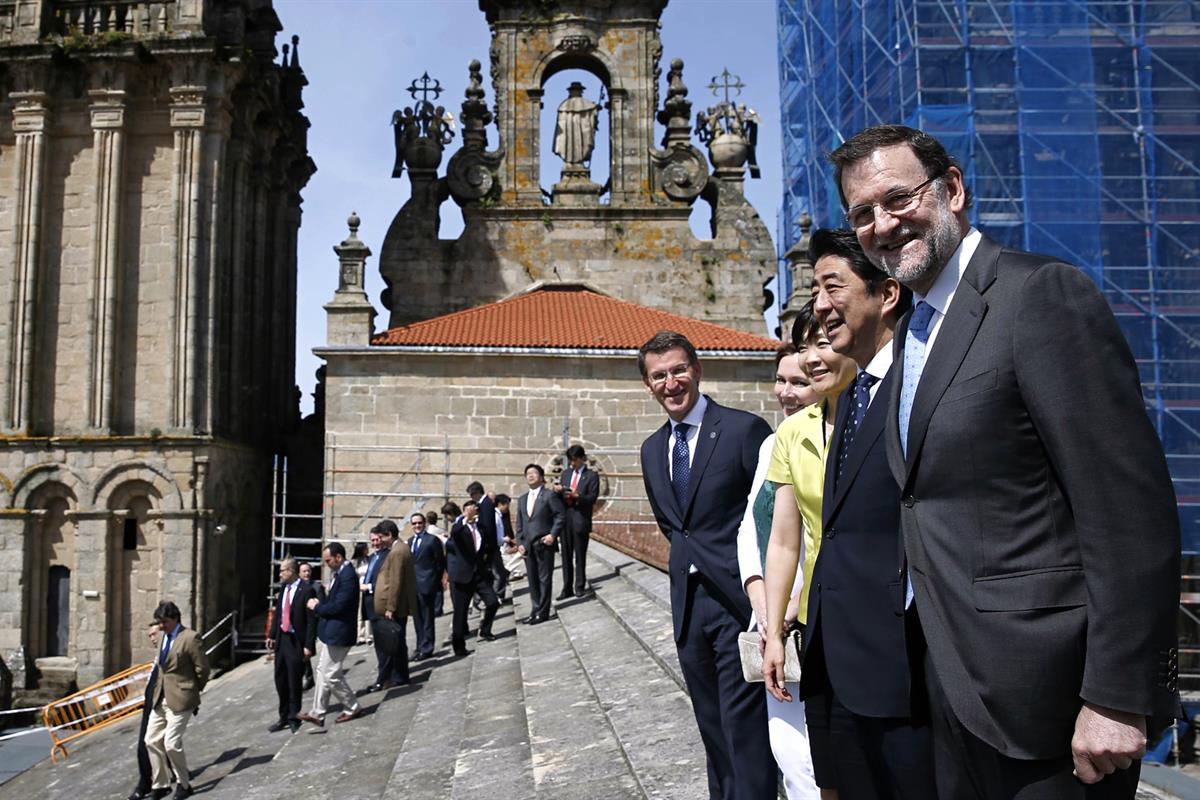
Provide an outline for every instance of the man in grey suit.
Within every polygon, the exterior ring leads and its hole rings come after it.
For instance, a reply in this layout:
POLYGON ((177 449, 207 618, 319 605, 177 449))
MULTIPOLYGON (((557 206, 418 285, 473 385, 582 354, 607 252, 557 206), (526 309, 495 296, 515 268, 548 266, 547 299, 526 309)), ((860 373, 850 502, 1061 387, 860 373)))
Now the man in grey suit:
POLYGON ((538 624, 550 618, 555 547, 564 527, 564 508, 561 500, 555 493, 544 486, 544 469, 538 464, 528 464, 524 472, 529 490, 517 500, 516 520, 518 550, 525 558, 532 606, 531 613, 526 622, 530 624, 538 624))
POLYGON ((933 729, 938 792, 942 798, 1133 798, 1146 741, 1148 716, 1169 714, 1178 708, 1175 668, 1180 536, 1175 500, 1160 443, 1143 407, 1136 362, 1101 292, 1081 270, 1047 257, 1004 248, 969 225, 971 198, 959 166, 934 138, 908 127, 889 125, 865 129, 831 154, 848 219, 869 259, 914 292, 914 309, 897 327, 888 442, 890 467, 900 486, 903 553, 896 599, 926 647, 909 655, 923 665, 933 729))

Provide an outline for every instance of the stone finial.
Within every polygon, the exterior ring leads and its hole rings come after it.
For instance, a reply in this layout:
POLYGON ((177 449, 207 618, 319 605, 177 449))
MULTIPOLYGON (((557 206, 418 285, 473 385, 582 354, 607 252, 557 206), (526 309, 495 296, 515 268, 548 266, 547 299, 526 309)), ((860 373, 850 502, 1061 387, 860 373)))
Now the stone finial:
POLYGON ((465 99, 462 105, 460 120, 462 125, 462 148, 454 154, 447 165, 446 179, 451 195, 460 206, 477 203, 487 197, 494 197, 499 189, 498 170, 503 157, 502 151, 487 151, 487 127, 493 120, 493 115, 484 101, 483 79, 479 60, 472 59, 468 67, 468 85, 464 93, 465 99))
POLYGON ((662 147, 668 147, 676 143, 687 144, 690 140, 692 103, 687 100, 688 90, 682 78, 684 63, 682 59, 676 58, 671 61, 667 77, 668 85, 667 97, 662 110, 658 112, 656 119, 667 128, 662 147))
POLYGON ((357 240, 357 232, 360 226, 361 221, 356 212, 352 211, 351 215, 347 218, 347 223, 350 233, 349 240, 357 240))
POLYGON ((415 101, 414 105, 393 113, 392 121, 394 132, 396 156, 392 177, 397 178, 402 175, 404 166, 408 167, 414 179, 431 180, 436 177, 436 171, 441 160, 444 147, 453 139, 453 117, 441 106, 435 106, 430 98, 437 99, 443 91, 440 81, 430 77, 426 71, 419 79, 414 79, 407 89, 415 101))
POLYGON ((696 135, 708 146, 710 159, 715 169, 716 177, 740 188, 743 180, 743 167, 748 164, 751 178, 759 178, 760 173, 756 160, 757 129, 759 122, 757 113, 745 105, 734 101, 745 86, 739 77, 725 69, 721 75, 714 76, 708 87, 718 97, 723 97, 718 103, 697 115, 696 124, 696 135))
POLYGON ((300 69, 299 56, 299 36, 294 34, 291 38, 292 48, 292 57, 290 65, 293 69, 300 69))
POLYGON ((494 118, 483 99, 485 95, 482 85, 481 63, 477 60, 472 60, 469 65, 469 82, 465 92, 465 99, 462 106, 460 119, 463 127, 462 138, 464 148, 484 149, 487 145, 486 127, 494 118))
POLYGON ((350 231, 348 237, 333 248, 339 259, 339 272, 338 287, 332 300, 325 305, 327 316, 327 343, 334 346, 357 345, 368 345, 372 334, 375 312, 366 296, 364 284, 366 259, 372 252, 357 236, 361 220, 353 211, 346 221, 350 231))
POLYGON ((280 66, 284 68, 287 68, 289 64, 289 45, 285 43, 282 47, 282 58, 280 66))

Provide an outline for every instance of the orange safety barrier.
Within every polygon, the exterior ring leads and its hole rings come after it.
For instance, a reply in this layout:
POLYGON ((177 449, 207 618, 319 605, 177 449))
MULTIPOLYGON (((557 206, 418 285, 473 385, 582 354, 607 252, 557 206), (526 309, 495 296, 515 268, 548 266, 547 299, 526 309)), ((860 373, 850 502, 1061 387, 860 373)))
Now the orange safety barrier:
POLYGON ((51 754, 52 762, 56 761, 58 755, 67 756, 66 744, 88 734, 120 721, 140 711, 144 702, 145 691, 152 673, 153 662, 135 666, 111 676, 76 693, 46 705, 43 710, 43 721, 50 734, 52 743, 51 754))

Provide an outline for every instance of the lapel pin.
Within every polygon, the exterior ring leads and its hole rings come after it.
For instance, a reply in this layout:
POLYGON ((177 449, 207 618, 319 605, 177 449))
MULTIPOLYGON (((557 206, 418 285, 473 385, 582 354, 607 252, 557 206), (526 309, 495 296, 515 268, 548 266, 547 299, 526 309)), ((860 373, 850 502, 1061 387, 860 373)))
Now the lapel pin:
POLYGON ((710 439, 715 439, 717 436, 716 432, 714 431, 712 432, 710 432, 710 439))

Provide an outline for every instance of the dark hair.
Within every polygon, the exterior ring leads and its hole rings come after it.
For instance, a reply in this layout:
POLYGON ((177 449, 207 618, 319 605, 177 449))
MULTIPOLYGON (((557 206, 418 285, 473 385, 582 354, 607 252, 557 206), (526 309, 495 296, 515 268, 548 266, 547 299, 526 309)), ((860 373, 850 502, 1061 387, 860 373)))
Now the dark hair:
MULTIPOLYGON (((847 208, 847 201, 842 186, 842 174, 845 168, 866 158, 877 149, 903 144, 908 146, 924 168, 927 177, 943 177, 951 166, 963 171, 959 162, 947 152, 942 144, 934 137, 920 130, 901 125, 887 124, 869 127, 861 131, 827 155, 834 168, 834 176, 843 206, 847 208)), ((974 199, 971 191, 966 185, 964 177, 965 204, 963 210, 971 208, 974 199)))
POLYGON ((399 529, 395 522, 390 519, 384 519, 373 528, 372 532, 396 538, 399 536, 399 529))
POLYGON ((451 519, 457 518, 462 512, 460 507, 452 501, 448 501, 441 507, 441 514, 444 518, 451 519))
POLYGON ((472 499, 467 499, 463 504, 463 510, 469 507, 479 507, 480 503, 472 499))
POLYGON ((421 521, 428 523, 428 520, 425 514, 419 511, 416 511, 409 515, 409 519, 410 523, 414 517, 420 517, 421 521))
POLYGON ((436 525, 439 516, 437 512, 431 510, 425 514, 426 518, 428 524, 432 525, 436 525))
POLYGON ((528 472, 531 469, 536 469, 543 480, 545 476, 545 471, 543 467, 538 464, 534 463, 530 463, 525 466, 523 470, 523 474, 528 472))
POLYGON ((822 329, 820 321, 816 316, 814 309, 814 301, 811 299, 802 306, 793 322, 791 333, 792 345, 798 349, 804 347, 811 341, 815 339, 822 329))
POLYGON ((511 502, 511 498, 508 494, 498 493, 495 498, 494 503, 498 506, 507 504, 511 502))
POLYGON ((365 542, 357 542, 354 546, 352 560, 364 558, 368 557, 368 544, 365 542))
POLYGON ((779 364, 785 357, 798 353, 798 348, 794 345, 790 343, 784 343, 776 349, 775 356, 775 368, 778 369, 779 364))
POLYGON ((171 601, 161 601, 153 613, 153 617, 155 621, 161 623, 166 620, 173 620, 177 622, 181 620, 181 612, 177 605, 171 601))
POLYGON ((698 362, 698 357, 695 349, 691 342, 682 334, 672 331, 663 330, 657 333, 640 347, 638 354, 638 365, 641 376, 645 379, 647 375, 645 364, 646 354, 662 354, 677 348, 683 349, 687 356, 689 366, 695 366, 698 362))
POLYGON ((574 444, 567 448, 565 454, 568 459, 586 459, 586 450, 580 445, 574 444))
POLYGON ((336 557, 341 556, 344 560, 346 553, 344 546, 339 542, 334 542, 330 542, 326 544, 324 549, 328 550, 331 556, 336 557))
POLYGON ((472 481, 466 489, 467 495, 484 494, 484 486, 478 481, 472 481))
MULTIPOLYGON (((868 295, 874 296, 889 276, 875 265, 867 258, 855 233, 848 229, 829 229, 823 228, 816 231, 811 235, 808 253, 809 260, 815 269, 818 259, 830 255, 845 259, 850 265, 853 272, 864 282, 868 295)), ((895 313, 897 319, 906 312, 911 304, 911 290, 901 285, 901 290, 895 313)))

